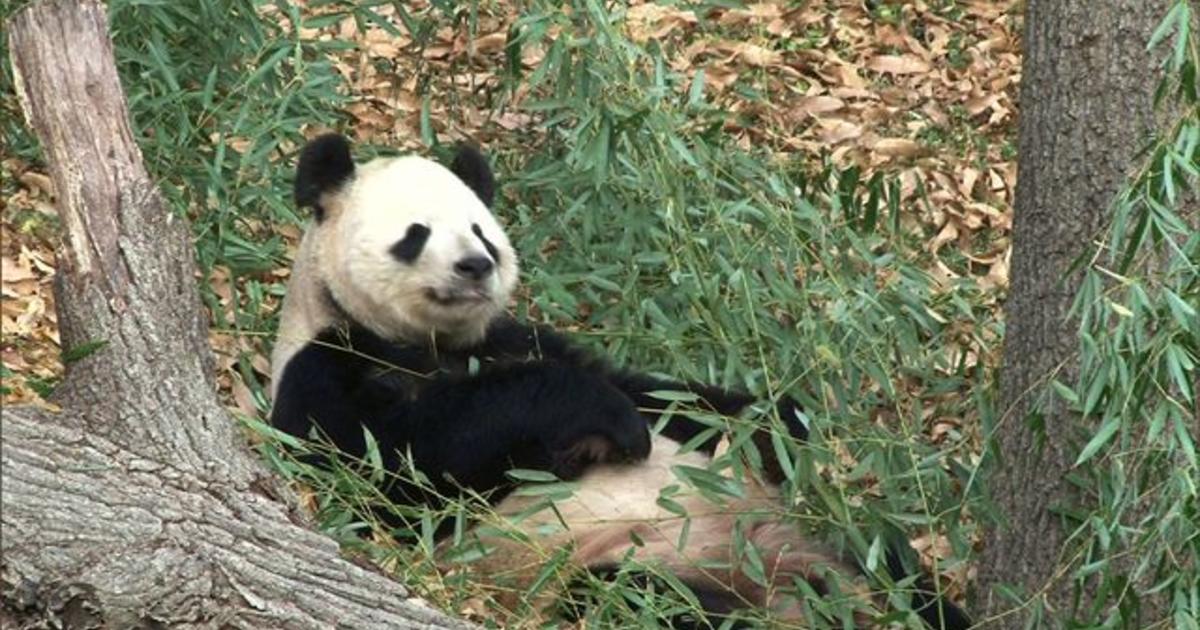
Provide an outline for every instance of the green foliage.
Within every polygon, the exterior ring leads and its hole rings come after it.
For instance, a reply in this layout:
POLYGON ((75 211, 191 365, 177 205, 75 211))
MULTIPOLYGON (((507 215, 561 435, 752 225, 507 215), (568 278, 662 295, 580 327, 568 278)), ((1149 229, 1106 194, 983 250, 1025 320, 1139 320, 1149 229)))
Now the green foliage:
MULTIPOLYGON (((346 42, 306 39, 288 25, 301 22, 299 6, 285 0, 265 4, 256 0, 202 0, 183 2, 148 0, 116 0, 107 4, 116 55, 134 126, 147 165, 174 210, 189 217, 195 234, 198 258, 203 275, 202 296, 217 328, 255 341, 266 338, 275 328, 275 314, 264 306, 270 296, 282 296, 285 286, 268 272, 289 263, 278 226, 302 223, 291 200, 292 157, 304 141, 301 131, 306 126, 340 127, 345 98, 340 76, 334 71, 331 54, 352 46, 346 42), (214 272, 230 293, 224 297, 213 289, 214 272)), ((244 381, 254 390, 260 406, 267 407, 261 384, 250 367, 251 345, 240 344, 239 367, 244 381)), ((371 11, 366 7, 330 13, 320 19, 365 18, 371 11)))
POLYGON ((1164 76, 1155 100, 1170 116, 1145 154, 1145 167, 1130 179, 1114 204, 1110 231, 1098 251, 1090 252, 1073 311, 1080 321, 1079 381, 1071 385, 1055 381, 1045 392, 1045 405, 1051 396, 1090 419, 1095 431, 1083 438, 1071 480, 1079 488, 1081 500, 1067 521, 1073 529, 1062 556, 1075 586, 1096 596, 1091 606, 1072 611, 1072 628, 1147 628, 1147 609, 1167 611, 1166 626, 1195 629, 1200 615, 1200 465, 1197 460, 1200 335, 1200 219, 1195 203, 1200 172, 1200 101, 1195 75, 1200 63, 1200 40, 1190 26, 1196 22, 1191 3, 1182 0, 1175 2, 1150 42, 1152 49, 1163 50, 1164 76))
MULTIPOLYGON (((760 151, 739 150, 720 131, 727 114, 706 103, 702 73, 683 77, 669 68, 660 49, 635 45, 623 32, 622 8, 593 0, 572 1, 569 16, 557 2, 529 2, 510 31, 505 92, 494 107, 517 107, 538 119, 538 136, 502 138, 488 149, 497 157, 503 188, 498 210, 523 254, 529 297, 518 315, 583 330, 578 340, 623 362, 670 374, 749 389, 770 400, 787 393, 802 402, 813 439, 803 446, 777 435, 772 446, 789 465, 781 509, 837 548, 877 566, 883 542, 924 534, 947 537, 955 566, 965 561, 976 533, 963 501, 974 493, 973 432, 951 430, 930 444, 931 419, 987 418, 988 376, 976 361, 998 336, 998 326, 970 281, 941 284, 928 275, 920 244, 899 229, 901 208, 897 183, 828 167, 815 173, 760 151), (540 65, 525 72, 517 64, 522 47, 540 45, 547 51, 540 65), (531 96, 516 101, 518 85, 531 96)), ((264 272, 287 263, 276 227, 301 223, 290 202, 288 179, 303 125, 338 126, 344 91, 330 57, 351 44, 334 39, 313 41, 286 25, 301 22, 297 7, 284 0, 265 5, 249 0, 170 2, 115 0, 109 5, 118 59, 143 152, 175 209, 192 219, 202 269, 226 268, 246 281, 232 284, 231 306, 205 291, 216 328, 252 337, 271 333, 275 320, 261 306, 283 287, 264 272)), ((386 477, 376 453, 357 466, 315 467, 289 456, 268 426, 251 422, 273 467, 313 488, 321 524, 343 544, 381 563, 426 596, 455 611, 475 593, 465 573, 438 574, 433 563, 434 533, 443 522, 464 543, 468 513, 498 527, 476 499, 452 500, 439 512, 389 507, 374 483, 386 477), (386 531, 370 510, 383 507, 414 523, 410 547, 358 536, 366 527, 386 531)), ((669 575, 649 582, 633 580, 626 566, 614 585, 579 588, 602 603, 584 613, 598 626, 643 624, 695 606, 695 597, 669 575)), ((746 479, 736 456, 759 462, 745 423, 778 420, 760 412, 755 418, 713 420, 735 427, 731 451, 709 470, 680 469, 678 480, 720 498, 739 495, 746 479)), ((479 5, 434 1, 426 11, 400 10, 403 24, 420 47, 431 32, 454 23, 472 28, 479 5)), ((812 599, 813 615, 841 627, 847 602, 812 599)), ((561 558, 548 558, 534 590, 561 582, 561 558)), ((448 78, 430 73, 418 84, 427 103, 448 78)), ((739 550, 751 575, 762 574, 762 559, 744 543, 739 550)), ((572 488, 552 483, 530 491, 548 502, 572 488)), ((345 11, 361 21, 380 23, 366 2, 345 11)), ((879 589, 894 588, 892 603, 904 609, 903 589, 880 575, 879 589)), ((913 613, 900 610, 888 619, 919 628, 913 613)), ((243 359, 243 375, 263 404, 262 391, 243 359)), ((440 140, 428 119, 422 131, 436 151, 440 140)), ((333 12, 307 24, 330 24, 344 16, 333 12)), ((477 557, 479 551, 463 546, 459 559, 477 557)), ((668 488, 659 505, 676 505, 668 488)), ((400 475, 419 482, 415 470, 400 475)))
MULTIPOLYGON (((521 80, 539 86, 543 98, 523 105, 541 115, 550 140, 516 172, 508 188, 521 252, 555 252, 540 258, 526 257, 532 300, 544 320, 560 325, 576 321, 581 311, 596 343, 619 360, 685 376, 740 386, 771 397, 790 392, 813 414, 814 441, 799 457, 792 498, 805 514, 825 522, 827 533, 856 554, 865 554, 871 531, 889 527, 947 529, 958 558, 965 557, 971 531, 958 525, 959 489, 970 484, 970 467, 922 445, 923 411, 958 416, 988 405, 959 357, 946 351, 954 324, 982 325, 977 296, 970 284, 939 288, 923 271, 916 247, 896 231, 895 189, 881 179, 862 182, 855 171, 808 174, 763 154, 737 151, 719 133, 724 114, 706 105, 693 79, 671 73, 658 50, 637 48, 621 37, 616 16, 605 14, 593 3, 580 2, 570 20, 548 5, 527 14, 516 30, 516 43, 530 46, 556 25, 564 30, 547 47, 545 62, 521 80), (817 471, 837 466, 836 448, 848 448, 858 464, 840 484, 831 484, 817 471), (881 497, 861 506, 864 480, 878 480, 881 497), (887 427, 871 422, 880 414, 896 417, 887 427), (951 402, 938 395, 951 393, 963 394, 951 402)), ((951 453, 965 444, 952 440, 943 446, 951 453)))
POLYGON ((109 4, 110 20, 119 64, 148 166, 168 182, 165 189, 174 206, 189 213, 199 236, 201 260, 206 265, 219 258, 239 270, 271 269, 283 251, 247 242, 258 235, 246 220, 298 221, 285 194, 289 162, 279 159, 296 148, 303 124, 336 125, 339 81, 326 54, 340 46, 306 41, 278 23, 283 19, 299 22, 299 8, 283 1, 269 11, 254 1, 213 0, 187 3, 122 1, 109 4))
MULTIPOLYGON (((40 152, 32 132, 25 127, 23 115, 17 102, 13 72, 8 54, 9 46, 7 29, 0 29, 0 58, 3 62, 0 66, 0 138, 4 139, 5 158, 8 154, 34 160, 40 152)), ((28 3, 10 1, 6 4, 0 3, 0 23, 6 22, 21 7, 28 3)), ((0 181, 0 191, 7 195, 12 182, 0 181)))

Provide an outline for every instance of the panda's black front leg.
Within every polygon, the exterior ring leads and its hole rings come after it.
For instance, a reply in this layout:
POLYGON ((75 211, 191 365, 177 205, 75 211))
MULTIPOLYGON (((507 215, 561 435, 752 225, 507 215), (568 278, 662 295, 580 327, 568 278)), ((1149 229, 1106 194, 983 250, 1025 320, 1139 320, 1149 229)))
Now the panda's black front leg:
MULTIPOLYGON (((747 393, 694 382, 681 382, 657 378, 631 370, 613 369, 606 362, 570 342, 566 337, 550 328, 529 325, 506 319, 497 322, 489 332, 489 351, 511 356, 532 355, 570 364, 586 372, 606 375, 606 380, 629 397, 642 414, 652 423, 658 422, 667 411, 670 403, 649 394, 656 391, 688 392, 698 397, 698 406, 724 416, 734 416, 755 401, 755 397, 747 393)), ((686 443, 709 429, 709 425, 681 413, 675 413, 662 430, 662 435, 680 444, 686 443)), ((770 482, 782 481, 782 469, 776 458, 769 427, 764 425, 753 434, 754 442, 763 458, 764 472, 770 482)), ((802 442, 807 439, 807 430, 794 412, 800 407, 793 399, 784 396, 777 405, 777 410, 791 437, 802 442)), ((711 456, 722 436, 719 432, 697 445, 699 450, 711 456)))
MULTIPOLYGON (((670 391, 690 393, 697 397, 697 406, 723 416, 735 416, 757 400, 752 394, 700 383, 672 381, 622 369, 609 376, 612 383, 630 396, 641 413, 646 414, 653 423, 667 413, 670 403, 650 394, 657 391, 670 391)), ((769 425, 764 425, 755 430, 752 439, 762 458, 765 476, 771 483, 780 483, 784 478, 782 467, 775 454, 769 425)), ((662 429, 662 435, 680 444, 686 443, 712 427, 683 413, 674 413, 662 429)), ((802 442, 807 441, 808 431, 796 415, 801 406, 794 400, 786 395, 776 404, 776 410, 792 438, 802 442)), ((712 456, 722 435, 719 431, 699 444, 696 449, 712 456)))
MULTIPOLYGON (((724 416, 735 416, 754 401, 754 397, 743 392, 724 390, 720 388, 701 384, 674 382, 631 371, 619 371, 613 373, 610 379, 614 385, 626 393, 633 401, 641 413, 648 416, 652 423, 656 423, 668 410, 671 402, 654 396, 653 392, 666 391, 692 394, 697 397, 696 407, 724 416)), ((661 430, 662 435, 682 445, 712 427, 682 413, 676 413, 661 430)), ((721 436, 716 434, 699 444, 697 449, 711 456, 721 436)))
POLYGON ((318 337, 316 341, 307 345, 290 360, 282 374, 275 396, 270 420, 275 428, 301 438, 307 438, 314 429, 318 437, 326 439, 342 451, 356 457, 362 457, 366 450, 360 418, 372 418, 384 409, 377 401, 366 400, 358 393, 369 378, 373 363, 334 345, 331 335, 318 337))
POLYGON ((469 377, 446 377, 428 385, 402 422, 411 428, 407 437, 414 459, 414 464, 436 483, 459 485, 483 492, 508 487, 507 471, 514 468, 547 470, 566 480, 577 477, 594 461, 634 460, 645 458, 651 449, 648 425, 626 395, 599 376, 570 364, 547 361, 537 361, 488 371, 469 377))

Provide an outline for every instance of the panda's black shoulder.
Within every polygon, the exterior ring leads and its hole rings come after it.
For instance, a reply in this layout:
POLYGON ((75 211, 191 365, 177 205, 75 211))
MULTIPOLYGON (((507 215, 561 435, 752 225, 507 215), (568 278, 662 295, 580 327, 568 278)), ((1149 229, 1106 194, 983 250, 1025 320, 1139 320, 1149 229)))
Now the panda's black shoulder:
POLYGON ((423 371, 429 369, 430 354, 427 350, 418 346, 393 342, 383 338, 364 326, 353 322, 327 327, 320 331, 308 345, 315 349, 319 348, 326 356, 338 356, 355 362, 398 367, 416 371, 423 371))
POLYGON ((492 322, 479 349, 486 355, 513 359, 520 358, 527 360, 556 360, 583 366, 595 365, 596 369, 602 369, 602 363, 571 343, 564 335, 548 327, 523 323, 511 317, 501 317, 492 322))

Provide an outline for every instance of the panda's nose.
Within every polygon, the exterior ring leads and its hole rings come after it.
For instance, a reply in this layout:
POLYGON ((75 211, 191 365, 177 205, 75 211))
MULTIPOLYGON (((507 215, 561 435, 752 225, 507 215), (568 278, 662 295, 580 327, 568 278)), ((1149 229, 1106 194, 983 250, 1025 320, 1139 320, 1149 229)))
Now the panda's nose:
POLYGON ((494 264, 490 258, 483 256, 472 256, 459 260, 455 265, 455 271, 461 276, 476 280, 480 280, 484 278, 492 271, 494 264))

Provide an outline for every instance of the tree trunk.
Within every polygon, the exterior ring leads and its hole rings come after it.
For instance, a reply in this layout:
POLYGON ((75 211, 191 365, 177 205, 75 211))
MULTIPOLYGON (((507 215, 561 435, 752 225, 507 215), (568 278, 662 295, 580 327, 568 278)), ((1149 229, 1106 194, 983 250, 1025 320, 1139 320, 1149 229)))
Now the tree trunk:
POLYGON ((53 0, 28 6, 7 24, 17 92, 26 118, 39 137, 56 186, 66 239, 60 249, 56 291, 63 348, 92 349, 86 358, 71 363, 53 401, 60 409, 21 407, 2 410, 0 545, 0 627, 78 627, 450 627, 463 625, 409 598, 401 585, 340 557, 336 543, 308 528, 290 506, 288 490, 263 469, 216 398, 206 324, 194 282, 193 255, 186 221, 168 210, 142 165, 115 68, 103 8, 97 1, 53 0))
MULTIPOLYGON (((990 492, 1007 523, 989 534, 979 567, 978 592, 988 616, 1010 611, 1015 605, 997 595, 996 586, 1008 583, 1061 615, 1073 609, 1070 559, 1062 555, 1067 529, 1053 510, 1074 505, 1078 499, 1066 478, 1090 425, 1052 402, 1039 423, 1028 422, 1031 402, 1050 379, 1074 383, 1079 323, 1066 316, 1078 287, 1077 275, 1067 276, 1069 266, 1101 232, 1115 196, 1154 124, 1152 96, 1159 74, 1146 46, 1152 32, 1170 4, 1164 0, 1029 0, 1025 20, 1023 75, 1020 106, 1019 172, 1015 203, 1012 287, 1006 306, 1007 328, 1001 382, 1002 419, 996 433, 998 464, 991 474, 990 492)), ((1028 615, 1021 611, 990 621, 1003 628, 1023 628, 1028 615)))

